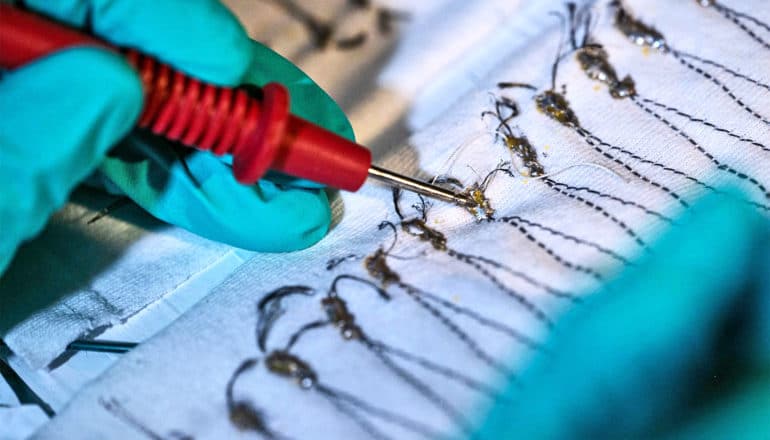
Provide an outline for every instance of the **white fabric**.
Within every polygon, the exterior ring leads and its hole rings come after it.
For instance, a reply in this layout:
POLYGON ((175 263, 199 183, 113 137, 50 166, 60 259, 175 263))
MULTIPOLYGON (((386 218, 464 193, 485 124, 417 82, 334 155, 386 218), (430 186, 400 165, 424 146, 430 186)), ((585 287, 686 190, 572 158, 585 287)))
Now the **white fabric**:
POLYGON ((32 368, 44 367, 61 353, 69 342, 83 335, 121 322, 172 290, 197 273, 205 269, 228 251, 229 247, 200 238, 190 233, 155 220, 135 206, 124 206, 97 221, 88 223, 115 199, 92 191, 85 190, 53 217, 42 234, 19 250, 12 265, 0 280, 0 332, 6 344, 32 368))
POLYGON ((22 405, 17 407, 7 408, 0 407, 0 440, 23 440, 29 438, 33 433, 47 422, 48 418, 42 410, 37 405, 22 405))
MULTIPOLYGON (((392 232, 376 227, 383 220, 397 221, 388 190, 372 184, 358 193, 342 195, 343 218, 326 239, 312 249, 288 255, 257 255, 183 318, 128 355, 84 392, 39 433, 38 438, 112 438, 136 436, 136 429, 103 409, 101 402, 114 400, 154 432, 164 434, 176 430, 202 438, 247 438, 253 435, 238 431, 227 417, 224 388, 233 370, 246 358, 259 357, 254 336, 256 302, 267 292, 284 285, 309 285, 319 292, 313 297, 294 296, 284 301, 287 312, 277 323, 267 347, 280 347, 300 325, 323 317, 319 302, 337 273, 368 277, 359 261, 350 261, 329 272, 325 262, 348 254, 367 255, 392 242, 392 232)), ((488 27, 473 34, 499 36, 497 29, 532 29, 515 54, 500 52, 493 71, 436 118, 411 138, 407 146, 393 149, 384 162, 392 168, 410 171, 422 170, 428 176, 447 172, 453 156, 457 159, 450 173, 469 185, 509 156, 489 133, 493 121, 481 122, 480 113, 493 108, 489 95, 505 94, 518 100, 524 113, 513 122, 530 138, 548 172, 581 162, 596 162, 616 169, 622 178, 590 167, 576 168, 555 178, 573 186, 589 186, 674 217, 683 208, 669 196, 603 158, 572 131, 536 112, 529 90, 497 91, 498 81, 530 82, 542 90, 549 87, 550 70, 560 35, 548 11, 563 10, 562 2, 519 2, 506 21, 470 21, 454 31, 460 36, 469 28, 488 27)), ((583 126, 607 141, 710 182, 738 184, 746 189, 754 200, 767 203, 757 191, 716 168, 684 140, 629 102, 611 99, 605 87, 595 87, 570 57, 561 64, 557 87, 566 82, 567 95, 583 126)), ((744 113, 712 84, 682 66, 669 55, 646 54, 614 30, 606 16, 606 2, 599 2, 597 11, 605 17, 594 34, 606 47, 619 74, 632 73, 641 95, 690 112, 766 144, 770 142, 768 126, 744 113)), ((357 342, 343 340, 335 328, 310 332, 293 350, 315 368, 322 383, 349 392, 372 404, 413 418, 442 433, 458 434, 457 425, 388 370, 357 342)), ((369 287, 343 281, 338 291, 370 337, 426 357, 493 386, 503 379, 399 288, 388 289, 394 299, 385 304, 369 287)), ((401 232, 393 255, 420 258, 387 260, 405 282, 503 322, 536 339, 544 337, 546 327, 474 269, 401 232)), ((437 202, 428 212, 429 225, 447 234, 449 248, 491 257, 558 289, 575 293, 596 286, 594 278, 565 267, 510 225, 478 223, 463 209, 437 202)), ((631 0, 634 12, 663 31, 674 48, 717 60, 763 81, 770 82, 770 58, 730 22, 690 1, 631 0)), ((516 215, 613 250, 629 259, 643 251, 626 232, 598 212, 531 179, 498 176, 486 191, 498 217, 516 215)), ((263 363, 240 379, 235 394, 263 409, 271 428, 292 438, 366 438, 363 431, 319 396, 265 371, 263 363)), ((665 114, 723 162, 770 184, 768 153, 672 115, 665 114)), ((609 274, 620 267, 617 259, 531 226, 528 232, 566 260, 609 274)), ((442 308, 489 354, 514 369, 531 353, 526 347, 442 308)), ((475 418, 490 400, 436 375, 399 361, 401 365, 430 385, 469 418, 475 418)), ((648 243, 665 224, 636 208, 581 192, 576 194, 609 211, 648 243)), ((498 269, 490 271, 554 318, 571 304, 498 269)), ((692 201, 704 190, 685 179, 613 152, 634 168, 692 201)), ((484 51, 488 41, 482 38, 453 56, 441 58, 443 67, 431 66, 430 83, 443 85, 447 96, 465 88, 441 81, 453 73, 454 62, 484 51)), ((760 110, 769 93, 718 73, 748 105, 760 110)), ((388 71, 389 87, 412 83, 417 64, 388 71)), ((762 0, 724 3, 770 18, 762 0)), ((375 421, 375 425, 394 438, 419 438, 412 433, 375 421)), ((454 9, 428 9, 434 16, 419 19, 428 24, 455 16, 454 9)), ((406 196, 402 206, 412 216, 414 196, 406 196)), ((482 9, 498 2, 471 2, 482 9)), ((445 48, 437 44, 423 60, 445 48)), ((401 99, 417 98, 412 92, 407 88, 401 99)), ((349 77, 344 65, 330 67, 349 77)))
MULTIPOLYGON (((183 282, 180 286, 146 307, 122 323, 111 326, 99 335, 99 339, 140 342, 148 339, 167 326, 188 310, 231 274, 236 268, 242 264, 249 253, 241 250, 233 250, 226 254, 216 262, 198 274, 183 282)), ((55 412, 60 411, 78 391, 113 365, 122 356, 118 354, 87 352, 67 353, 65 362, 57 364, 55 368, 34 369, 25 360, 5 350, 0 350, 0 358, 8 363, 32 391, 55 412)))
POLYGON ((0 440, 22 440, 27 438, 35 432, 41 426, 48 421, 48 418, 42 410, 37 405, 21 405, 15 393, 7 383, 4 378, 0 375, 0 440))

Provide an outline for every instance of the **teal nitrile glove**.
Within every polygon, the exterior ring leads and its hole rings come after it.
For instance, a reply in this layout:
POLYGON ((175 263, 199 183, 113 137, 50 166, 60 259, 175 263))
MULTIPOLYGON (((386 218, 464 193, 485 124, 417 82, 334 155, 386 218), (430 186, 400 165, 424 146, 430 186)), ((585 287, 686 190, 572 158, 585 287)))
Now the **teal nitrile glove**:
POLYGON ((655 246, 654 253, 610 283, 562 321, 548 343, 549 355, 539 355, 521 372, 520 385, 510 384, 504 394, 514 405, 495 404, 476 436, 483 439, 650 439, 727 439, 770 438, 770 234, 768 222, 739 201, 711 195, 655 246))
MULTIPOLYGON (((137 76, 119 56, 94 48, 70 48, 5 74, 0 81, 0 195, 0 272, 5 269, 18 244, 39 232, 50 215, 65 202, 70 191, 97 168, 107 187, 121 191, 155 216, 200 235, 246 249, 261 251, 287 251, 307 247, 320 239, 329 228, 330 212, 325 193, 314 183, 278 176, 249 187, 236 183, 226 163, 209 153, 196 151, 185 157, 192 174, 187 174, 173 144, 139 133, 129 134, 142 108, 142 90, 137 76), (105 159, 108 150, 122 140, 121 144, 105 159)), ((215 0, 165 0, 161 2, 149 0, 27 0, 26 6, 77 27, 85 27, 114 45, 137 48, 199 79, 226 87, 247 83, 261 85, 274 80, 287 86, 292 96, 292 112, 352 139, 352 130, 340 108, 311 80, 287 60, 249 39, 232 13, 215 0)))

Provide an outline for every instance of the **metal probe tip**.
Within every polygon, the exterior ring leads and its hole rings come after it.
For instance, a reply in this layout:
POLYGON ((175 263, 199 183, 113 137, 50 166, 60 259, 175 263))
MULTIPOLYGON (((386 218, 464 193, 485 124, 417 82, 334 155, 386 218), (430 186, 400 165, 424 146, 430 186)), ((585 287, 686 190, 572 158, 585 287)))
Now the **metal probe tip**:
POLYGON ((424 182, 372 165, 369 170, 368 176, 373 179, 391 186, 418 193, 431 198, 437 199, 462 206, 473 206, 474 202, 468 196, 424 182))

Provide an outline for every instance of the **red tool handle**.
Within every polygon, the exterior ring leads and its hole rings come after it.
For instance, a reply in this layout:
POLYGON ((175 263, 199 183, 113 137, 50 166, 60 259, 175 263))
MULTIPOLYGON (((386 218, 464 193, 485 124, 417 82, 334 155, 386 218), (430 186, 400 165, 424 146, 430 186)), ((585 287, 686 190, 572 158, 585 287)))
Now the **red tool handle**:
MULTIPOLYGON (((138 71, 145 93, 144 106, 138 125, 168 139, 219 155, 229 153, 233 155, 233 172, 239 183, 252 184, 270 169, 349 191, 357 191, 366 179, 371 163, 371 153, 366 148, 289 113, 289 96, 285 87, 276 83, 267 84, 262 90, 262 100, 252 97, 242 90, 215 86, 192 78, 150 57, 131 50, 123 52, 131 65, 138 71)), ((0 1, 0 65, 7 68, 15 68, 56 51, 75 46, 93 46, 112 48, 107 42, 0 1)))

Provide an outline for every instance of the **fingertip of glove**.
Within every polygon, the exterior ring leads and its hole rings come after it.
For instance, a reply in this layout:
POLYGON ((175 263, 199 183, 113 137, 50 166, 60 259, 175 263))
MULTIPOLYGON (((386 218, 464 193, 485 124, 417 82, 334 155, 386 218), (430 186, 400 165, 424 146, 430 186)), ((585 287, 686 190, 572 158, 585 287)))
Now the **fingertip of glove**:
POLYGON ((248 250, 264 252, 286 252, 302 250, 315 244, 325 236, 329 229, 331 221, 331 211, 327 196, 323 190, 291 189, 283 190, 268 202, 271 206, 273 211, 268 219, 264 218, 263 214, 256 214, 252 219, 245 219, 255 227, 240 230, 234 245, 248 250))

